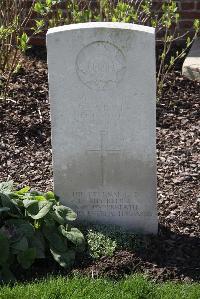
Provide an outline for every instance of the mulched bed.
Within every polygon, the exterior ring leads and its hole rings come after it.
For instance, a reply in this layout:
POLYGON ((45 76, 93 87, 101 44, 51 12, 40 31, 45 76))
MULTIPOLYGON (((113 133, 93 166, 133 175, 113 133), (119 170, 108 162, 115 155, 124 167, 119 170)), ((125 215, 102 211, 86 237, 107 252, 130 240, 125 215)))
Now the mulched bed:
MULTIPOLYGON (((163 97, 157 105, 157 144, 158 166, 158 196, 159 230, 158 236, 147 236, 146 248, 140 251, 133 252, 122 250, 116 253, 112 258, 104 257, 95 262, 85 258, 77 264, 74 271, 88 274, 95 277, 104 275, 115 278, 138 271, 146 274, 157 281, 173 280, 194 281, 200 281, 200 214, 197 209, 197 201, 200 196, 199 179, 200 162, 199 158, 200 152, 199 142, 200 118, 200 83, 190 81, 182 77, 179 71, 169 74, 163 97)), ((26 68, 12 78, 10 89, 10 99, 0 104, 0 181, 11 179, 23 186, 29 185, 42 191, 52 188, 53 177, 52 173, 51 138, 46 61, 40 59, 32 58, 26 58, 26 68)), ((33 276, 40 276, 48 272, 59 272, 54 263, 45 261, 40 267, 37 263, 29 271, 18 276, 22 279, 29 275, 33 276)))

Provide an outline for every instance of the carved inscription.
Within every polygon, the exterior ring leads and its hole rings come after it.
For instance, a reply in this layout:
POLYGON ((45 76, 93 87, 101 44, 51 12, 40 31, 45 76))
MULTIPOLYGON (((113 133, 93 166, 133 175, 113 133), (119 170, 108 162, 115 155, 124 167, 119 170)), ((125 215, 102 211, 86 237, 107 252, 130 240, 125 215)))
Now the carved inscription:
POLYGON ((81 81, 90 88, 100 90, 108 89, 116 87, 123 78, 126 70, 125 58, 121 50, 114 45, 108 42, 102 41, 98 41, 90 44, 83 48, 79 53, 76 60, 76 67, 77 73, 81 81))
POLYGON ((152 213, 149 211, 145 211, 137 204, 133 201, 130 194, 126 192, 101 191, 80 192, 75 191, 73 194, 73 200, 77 203, 77 207, 76 211, 78 212, 79 216, 83 215, 86 217, 92 216, 99 217, 97 216, 110 217, 131 217, 135 216, 146 217, 151 217, 152 213))

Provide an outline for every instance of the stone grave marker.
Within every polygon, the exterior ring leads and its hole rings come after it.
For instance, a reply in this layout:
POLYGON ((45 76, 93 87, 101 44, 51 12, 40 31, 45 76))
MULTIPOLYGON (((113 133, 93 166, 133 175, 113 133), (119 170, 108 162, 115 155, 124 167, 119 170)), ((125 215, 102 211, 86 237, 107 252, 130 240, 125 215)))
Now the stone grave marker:
POLYGON ((137 232, 146 233, 156 233, 158 224, 157 215, 156 190, 156 111, 155 34, 153 28, 138 25, 119 23, 85 23, 64 26, 50 29, 47 34, 48 63, 51 113, 54 184, 55 191, 60 197, 62 202, 76 211, 80 222, 118 225, 137 232))

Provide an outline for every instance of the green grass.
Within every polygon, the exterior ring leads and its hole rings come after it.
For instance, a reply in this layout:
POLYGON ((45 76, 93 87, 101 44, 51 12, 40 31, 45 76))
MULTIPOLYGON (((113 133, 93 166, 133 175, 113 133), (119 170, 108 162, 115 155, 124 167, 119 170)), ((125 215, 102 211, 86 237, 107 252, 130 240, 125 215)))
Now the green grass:
POLYGON ((0 287, 0 299, 25 299, 29 298, 32 299, 36 298, 41 299, 69 299, 106 299, 110 298, 115 299, 170 299, 200 299, 200 284, 177 284, 173 283, 157 284, 149 281, 141 276, 133 276, 116 282, 110 280, 102 279, 91 279, 82 277, 66 278, 61 277, 53 278, 37 282, 22 284, 17 284, 13 287, 9 286, 4 286, 0 287))

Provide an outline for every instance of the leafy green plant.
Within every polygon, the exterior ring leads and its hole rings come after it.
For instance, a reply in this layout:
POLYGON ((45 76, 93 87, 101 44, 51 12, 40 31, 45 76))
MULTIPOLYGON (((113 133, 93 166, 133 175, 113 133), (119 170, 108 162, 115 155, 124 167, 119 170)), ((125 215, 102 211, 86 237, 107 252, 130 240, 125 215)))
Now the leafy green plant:
POLYGON ((180 21, 180 15, 178 12, 178 4, 173 0, 164 1, 160 10, 156 14, 153 8, 153 0, 139 0, 127 2, 119 0, 116 6, 113 10, 112 17, 112 21, 125 22, 131 22, 136 23, 142 25, 146 25, 150 26, 155 27, 157 36, 157 42, 159 42, 162 48, 161 54, 159 56, 158 61, 157 84, 158 101, 162 94, 163 87, 167 78, 167 74, 172 70, 178 60, 182 58, 186 55, 187 51, 193 42, 196 38, 200 30, 200 20, 194 20, 194 33, 191 39, 191 33, 187 30, 182 36, 177 31, 178 25, 180 21), (184 38, 186 41, 181 50, 182 51, 176 51, 176 53, 172 55, 172 47, 174 43, 184 38))
POLYGON ((116 251, 122 249, 131 251, 140 250, 146 246, 148 242, 144 237, 137 235, 125 230, 118 226, 114 225, 92 225, 87 229, 86 227, 86 240, 88 244, 88 253, 92 258, 97 259, 103 256, 113 256, 116 251))
POLYGON ((66 268, 72 266, 75 259, 76 253, 84 250, 84 236, 79 230, 70 224, 78 217, 75 212, 69 208, 62 205, 53 192, 42 193, 37 191, 33 191, 26 187, 17 191, 13 191, 13 182, 4 182, 0 184, 0 280, 12 280, 14 277, 11 271, 12 265, 18 263, 22 268, 26 269, 30 267, 36 259, 44 258, 51 254, 55 260, 61 266, 66 268))
POLYGON ((89 254, 90 254, 92 258, 96 259, 101 257, 104 256, 112 256, 116 250, 117 246, 117 244, 115 240, 113 240, 108 236, 107 236, 101 232, 96 231, 92 229, 89 229, 87 235, 87 241, 89 249, 89 254))
POLYGON ((194 29, 194 33, 191 39, 191 34, 188 30, 181 36, 177 31, 178 25, 180 21, 180 15, 178 12, 178 4, 174 0, 170 0, 166 3, 162 3, 161 17, 156 19, 152 19, 151 22, 152 26, 162 31, 162 36, 160 40, 163 46, 162 52, 160 54, 158 63, 159 67, 158 68, 157 79, 158 101, 162 93, 164 84, 166 80, 168 73, 172 70, 176 63, 186 55, 187 51, 197 37, 200 31, 200 20, 196 19, 193 24, 194 29), (171 50, 174 43, 184 38, 186 39, 185 45, 182 46, 182 49, 178 51, 174 54, 172 54, 171 50))
POLYGON ((19 64, 20 54, 25 53, 30 46, 29 42, 32 37, 37 34, 41 32, 44 24, 36 19, 34 20, 35 24, 32 29, 32 33, 27 33, 26 30, 27 25, 31 18, 33 11, 33 9, 37 2, 37 0, 33 0, 32 3, 27 0, 19 0, 15 1, 11 0, 1 0, 0 3, 0 76, 1 80, 0 93, 0 98, 6 99, 9 85, 12 74, 16 71, 19 64))

